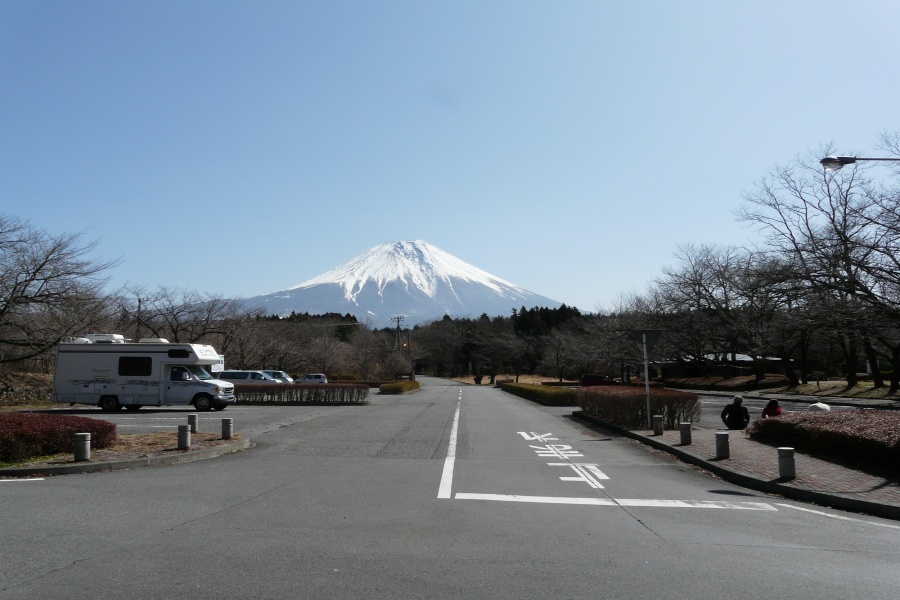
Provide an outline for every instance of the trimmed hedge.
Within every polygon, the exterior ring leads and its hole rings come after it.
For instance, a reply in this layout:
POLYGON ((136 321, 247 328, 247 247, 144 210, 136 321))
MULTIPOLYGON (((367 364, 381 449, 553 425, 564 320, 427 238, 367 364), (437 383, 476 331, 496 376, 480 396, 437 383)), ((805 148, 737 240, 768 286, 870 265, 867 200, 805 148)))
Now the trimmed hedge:
POLYGON ((746 430, 747 435, 752 439, 811 452, 839 454, 846 458, 865 460, 900 470, 900 411, 864 409, 834 411, 788 413, 776 418, 762 419, 752 422, 746 430))
POLYGON ((369 389, 367 385, 349 384, 330 384, 235 384, 236 404, 271 405, 322 405, 345 404, 366 404, 369 389))
POLYGON ((564 388, 549 386, 544 386, 540 384, 526 384, 504 383, 498 387, 504 391, 526 399, 534 401, 544 405, 555 406, 577 406, 575 392, 576 390, 572 388, 564 388))
MULTIPOLYGON (((646 428, 648 422, 646 389, 637 387, 625 386, 596 386, 576 390, 578 403, 587 415, 627 428, 646 428)), ((651 415, 663 415, 664 428, 675 429, 682 422, 694 422, 701 417, 701 405, 696 394, 676 390, 651 388, 650 397, 650 405, 651 415)))
POLYGON ((720 376, 688 378, 680 378, 667 380, 666 384, 683 389, 712 390, 735 392, 775 388, 787 386, 789 382, 786 376, 779 374, 766 374, 762 380, 758 381, 754 375, 725 378, 720 376))
POLYGON ((91 433, 91 448, 104 448, 113 443, 117 438, 116 425, 106 421, 83 417, 34 413, 0 413, 0 462, 18 462, 34 457, 71 452, 75 452, 75 433, 91 433))
POLYGON ((420 389, 420 383, 416 381, 400 381, 396 382, 386 383, 379 386, 379 394, 402 394, 420 389))

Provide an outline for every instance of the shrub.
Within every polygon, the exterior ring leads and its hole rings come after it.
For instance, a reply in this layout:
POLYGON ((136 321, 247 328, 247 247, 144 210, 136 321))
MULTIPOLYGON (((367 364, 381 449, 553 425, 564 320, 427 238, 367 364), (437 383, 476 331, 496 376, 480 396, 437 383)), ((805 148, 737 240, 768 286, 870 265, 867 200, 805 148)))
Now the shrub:
POLYGON ((577 406, 574 388, 563 388, 548 386, 544 386, 540 384, 527 384, 505 383, 500 386, 503 391, 546 405, 555 406, 577 406))
POLYGON ((8 372, 0 372, 0 406, 17 406, 49 403, 53 393, 52 376, 43 374, 22 373, 8 372))
POLYGON ((762 380, 757 380, 754 375, 725 378, 720 376, 685 378, 679 378, 667 380, 669 384, 677 387, 687 389, 730 391, 732 392, 774 388, 787 386, 789 382, 786 376, 779 374, 765 374, 762 380))
MULTIPOLYGON (((576 390, 578 403, 586 414, 623 427, 632 428, 642 428, 648 426, 646 390, 637 387, 615 386, 598 386, 576 390)), ((650 399, 651 415, 663 415, 664 427, 671 429, 677 428, 680 422, 692 422, 699 419, 701 414, 701 405, 696 394, 676 390, 651 388, 650 399)))
POLYGON ((396 382, 386 383, 379 386, 379 393, 384 394, 401 394, 420 389, 420 383, 416 381, 400 381, 396 382))
POLYGON ((791 413, 779 417, 754 421, 746 430, 747 435, 753 439, 779 445, 789 446, 806 451, 835 454, 839 452, 842 456, 893 464, 896 469, 900 460, 900 412, 881 410, 861 409, 849 410, 791 413))
POLYGON ((11 412, 0 414, 0 461, 15 462, 38 456, 75 452, 75 433, 91 433, 91 448, 103 448, 109 446, 117 437, 115 424, 105 421, 90 418, 62 415, 11 412))
POLYGON ((235 384, 236 404, 273 405, 305 405, 340 404, 362 404, 366 402, 369 389, 368 385, 346 384, 235 384))
POLYGON ((363 377, 359 374, 333 374, 329 376, 329 381, 334 382, 357 382, 364 381, 363 377))

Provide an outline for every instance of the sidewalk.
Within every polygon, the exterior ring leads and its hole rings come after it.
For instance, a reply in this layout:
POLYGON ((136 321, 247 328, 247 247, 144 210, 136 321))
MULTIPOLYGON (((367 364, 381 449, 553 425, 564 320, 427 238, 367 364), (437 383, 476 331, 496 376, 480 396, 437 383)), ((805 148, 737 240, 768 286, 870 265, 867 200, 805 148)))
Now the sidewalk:
POLYGON ((645 444, 674 455, 683 461, 703 468, 728 481, 747 488, 784 497, 852 511, 868 513, 882 517, 900 520, 900 481, 862 472, 795 451, 796 478, 792 480, 780 480, 777 448, 750 439, 741 431, 731 431, 729 437, 730 458, 716 459, 715 432, 724 430, 692 428, 690 445, 682 445, 680 430, 668 430, 656 437, 651 431, 631 431, 596 420, 576 410, 573 417, 640 441, 645 444))

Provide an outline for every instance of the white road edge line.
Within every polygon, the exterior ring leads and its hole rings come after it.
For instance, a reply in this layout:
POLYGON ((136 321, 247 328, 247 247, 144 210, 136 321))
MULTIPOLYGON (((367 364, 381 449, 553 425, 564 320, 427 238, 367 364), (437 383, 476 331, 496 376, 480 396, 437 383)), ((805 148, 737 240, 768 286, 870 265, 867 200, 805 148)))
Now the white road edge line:
POLYGON ((454 499, 467 500, 479 500, 509 502, 604 506, 639 507, 664 508, 699 508, 768 511, 777 511, 778 509, 768 503, 742 502, 711 501, 660 500, 654 499, 614 499, 571 497, 557 497, 467 493, 457 493, 454 499))
POLYGON ((832 514, 824 512, 786 504, 777 504, 777 506, 815 514, 834 519, 855 522, 864 523, 870 525, 895 529, 900 529, 900 526, 875 522, 832 514))
POLYGON ((0 479, 0 483, 13 482, 21 482, 40 481, 44 481, 44 478, 25 478, 21 479, 0 479))
POLYGON ((451 430, 447 456, 445 461, 437 499, 447 499, 451 498, 452 481, 456 454, 458 427, 460 412, 460 402, 458 402, 451 430))

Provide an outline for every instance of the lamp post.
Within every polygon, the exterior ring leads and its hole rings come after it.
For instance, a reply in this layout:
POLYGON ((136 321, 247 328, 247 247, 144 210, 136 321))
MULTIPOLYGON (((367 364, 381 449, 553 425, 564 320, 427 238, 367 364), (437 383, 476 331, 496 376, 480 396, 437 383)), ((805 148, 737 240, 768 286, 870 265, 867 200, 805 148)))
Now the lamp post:
POLYGON ((648 352, 652 349, 663 330, 651 330, 630 330, 631 337, 642 343, 643 348, 644 366, 644 372, 646 399, 646 406, 648 429, 652 429, 652 420, 650 398, 650 380, 648 352))
POLYGON ((820 165, 821 163, 826 171, 835 171, 839 170, 844 166, 848 164, 853 164, 860 161, 877 161, 900 162, 900 158, 886 158, 864 157, 836 156, 829 156, 820 160, 820 165))

